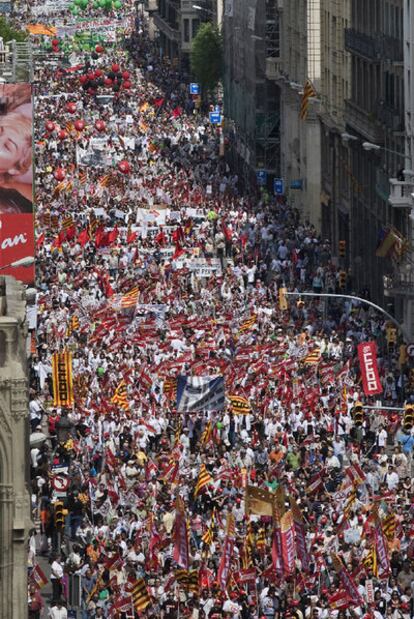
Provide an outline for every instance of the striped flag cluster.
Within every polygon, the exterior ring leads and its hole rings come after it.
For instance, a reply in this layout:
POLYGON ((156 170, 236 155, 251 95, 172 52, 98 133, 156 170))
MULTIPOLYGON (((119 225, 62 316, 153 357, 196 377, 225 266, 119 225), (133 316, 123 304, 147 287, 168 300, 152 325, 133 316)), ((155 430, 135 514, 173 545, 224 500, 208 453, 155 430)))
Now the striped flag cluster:
POLYGON ((206 487, 209 483, 213 481, 213 479, 209 473, 208 472, 206 467, 204 463, 201 463, 199 473, 194 492, 194 497, 197 497, 201 490, 206 487))
POLYGON ((192 592, 196 595, 200 594, 199 593, 199 573, 197 569, 191 570, 180 569, 175 572, 175 578, 177 583, 184 589, 192 592))
POLYGON ((142 578, 136 580, 133 587, 131 594, 133 604, 134 608, 138 611, 143 611, 151 604, 151 600, 149 596, 145 580, 142 578))
POLYGON ((230 405, 232 413, 236 415, 247 414, 251 412, 251 407, 249 401, 245 397, 233 395, 229 395, 230 405))
POLYGON ((135 308, 136 305, 138 300, 139 292, 139 287, 135 287, 132 289, 124 295, 122 296, 121 301, 121 309, 135 308))
POLYGON ((387 540, 391 541, 394 539, 397 523, 395 513, 389 513, 382 521, 382 526, 383 532, 387 539, 387 540))
POLYGON ((123 379, 116 388, 114 394, 111 399, 111 403, 116 404, 125 411, 129 411, 129 406, 127 392, 127 388, 125 380, 123 379))
POLYGON ((308 112, 309 104, 309 99, 318 95, 311 81, 307 79, 305 84, 301 102, 300 115, 300 120, 306 120, 308 112))
POLYGON ((239 333, 243 333, 248 331, 252 329, 255 324, 257 319, 257 315, 252 315, 252 316, 241 324, 239 329, 239 333))

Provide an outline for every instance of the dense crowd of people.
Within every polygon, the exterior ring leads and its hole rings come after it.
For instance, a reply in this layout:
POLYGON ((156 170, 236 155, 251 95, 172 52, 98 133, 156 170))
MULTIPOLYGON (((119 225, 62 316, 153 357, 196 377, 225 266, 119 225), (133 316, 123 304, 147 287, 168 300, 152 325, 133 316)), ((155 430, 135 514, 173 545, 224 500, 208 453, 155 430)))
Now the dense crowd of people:
POLYGON ((401 426, 401 413, 379 408, 413 402, 413 372, 403 350, 387 341, 387 324, 382 317, 356 301, 291 298, 286 307, 280 291, 338 292, 339 270, 329 242, 284 199, 254 190, 241 192, 239 179, 220 154, 220 134, 189 93, 187 81, 167 60, 162 60, 148 37, 146 19, 137 17, 128 37, 79 57, 71 67, 58 52, 37 65, 34 85, 37 276, 37 327, 31 374, 30 425, 33 433, 48 427, 48 440, 31 448, 32 509, 39 525, 31 540, 29 556, 29 616, 67 617, 70 578, 80 577, 82 619, 105 617, 276 619, 342 619, 351 617, 406 619, 414 616, 414 559, 411 468, 414 435, 401 426), (374 399, 363 396, 356 345, 369 339, 376 341, 383 393, 374 399), (74 404, 70 409, 53 405, 52 356, 65 350, 72 352, 74 404), (218 404, 185 408, 181 383, 187 381, 189 403, 192 384, 205 384, 205 377, 223 377, 225 394, 218 404), (277 546, 277 527, 291 512, 304 528, 303 539, 295 528, 293 563, 277 546), (52 597, 46 603, 36 575, 41 556, 48 557, 52 597), (52 482, 58 466, 68 471, 70 487, 60 496, 52 482), (56 528, 56 502, 61 499, 67 512, 63 531, 56 528), (356 425, 353 412, 359 401, 370 406, 356 425), (61 419, 73 428, 64 442, 58 434, 61 419), (251 507, 253 489, 263 491, 261 506, 251 507), (378 549, 381 540, 385 543, 385 558, 378 549), (345 586, 344 573, 354 586, 345 586))

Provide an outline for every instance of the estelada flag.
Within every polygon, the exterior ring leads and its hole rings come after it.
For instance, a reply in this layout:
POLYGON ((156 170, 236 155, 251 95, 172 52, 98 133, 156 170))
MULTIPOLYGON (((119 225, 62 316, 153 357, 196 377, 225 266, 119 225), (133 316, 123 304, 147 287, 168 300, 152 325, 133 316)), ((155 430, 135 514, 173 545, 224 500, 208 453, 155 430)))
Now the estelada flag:
POLYGON ((247 485, 245 495, 245 511, 246 515, 252 514, 254 515, 273 516, 273 495, 268 490, 247 485))
POLYGON ((66 351, 62 353, 54 353, 52 357, 52 370, 53 392, 54 399, 53 404, 54 407, 71 407, 74 402, 73 386, 72 363, 72 353, 66 351))
POLYGON ((41 589, 48 584, 48 580, 46 576, 38 564, 36 564, 32 570, 30 574, 30 581, 39 589, 41 589))

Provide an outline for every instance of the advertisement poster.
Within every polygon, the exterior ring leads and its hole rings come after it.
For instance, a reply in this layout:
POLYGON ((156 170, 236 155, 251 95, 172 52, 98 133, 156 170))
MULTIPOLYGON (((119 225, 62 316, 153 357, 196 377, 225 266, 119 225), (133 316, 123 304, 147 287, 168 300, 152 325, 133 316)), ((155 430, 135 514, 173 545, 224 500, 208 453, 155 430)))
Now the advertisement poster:
POLYGON ((0 273, 13 276, 24 283, 30 284, 34 282, 34 228, 32 191, 33 179, 32 156, 32 111, 31 88, 30 84, 1 84, 0 89, 0 100, 3 104, 0 108, 0 273), (18 261, 26 261, 29 266, 9 266, 18 261))

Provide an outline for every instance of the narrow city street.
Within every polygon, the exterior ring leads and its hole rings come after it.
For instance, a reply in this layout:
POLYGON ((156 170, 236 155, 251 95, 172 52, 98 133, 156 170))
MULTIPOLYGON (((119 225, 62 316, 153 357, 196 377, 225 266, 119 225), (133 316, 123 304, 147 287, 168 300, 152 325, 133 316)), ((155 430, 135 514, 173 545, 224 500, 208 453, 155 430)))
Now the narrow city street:
POLYGON ((33 82, 37 323, 33 338, 30 376, 31 478, 33 529, 29 557, 29 617, 200 619, 348 618, 405 619, 412 617, 413 546, 412 535, 412 383, 404 379, 398 338, 390 342, 386 316, 349 297, 325 298, 316 295, 343 292, 341 263, 333 259, 332 245, 286 198, 237 175, 229 155, 222 98, 212 92, 203 102, 192 92, 190 76, 161 55, 149 31, 149 18, 142 6, 116 0, 76 1, 42 14, 42 2, 30 4, 34 20, 53 29, 52 34, 31 35, 37 52, 33 82), (306 290, 317 296, 300 298, 306 290))

